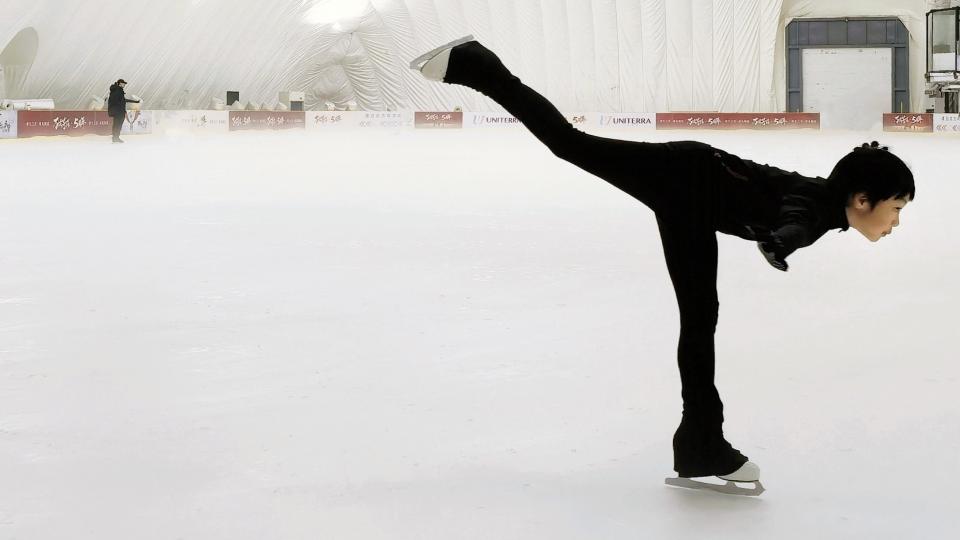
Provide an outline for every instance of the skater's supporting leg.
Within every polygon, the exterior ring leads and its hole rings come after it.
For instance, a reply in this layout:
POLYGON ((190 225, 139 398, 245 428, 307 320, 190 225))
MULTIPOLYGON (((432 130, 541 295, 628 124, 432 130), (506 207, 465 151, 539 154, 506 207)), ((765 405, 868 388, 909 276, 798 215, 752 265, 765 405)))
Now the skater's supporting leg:
POLYGON ((716 233, 709 224, 709 212, 670 218, 658 215, 657 219, 669 274, 673 283, 679 308, 681 327, 677 354, 682 386, 683 420, 674 438, 675 470, 683 476, 702 476, 728 474, 738 469, 747 459, 725 441, 722 434, 723 406, 714 382, 715 368, 714 340, 719 308, 718 296, 716 287, 718 255, 716 233))
POLYGON ((699 228, 691 223, 683 223, 658 217, 657 221, 668 269, 674 288, 679 308, 681 330, 678 348, 678 358, 683 388, 684 413, 718 423, 722 422, 722 403, 714 384, 714 338, 718 317, 719 305, 716 283, 718 256, 716 233, 708 227, 699 228))
POLYGON ((543 96, 524 84, 505 67, 496 55, 474 40, 456 47, 451 51, 444 81, 470 87, 490 97, 516 118, 557 156, 605 180, 639 200, 656 212, 663 200, 662 191, 664 180, 658 177, 657 170, 664 170, 672 157, 670 147, 666 144, 645 143, 606 138, 590 135, 578 130, 543 96))

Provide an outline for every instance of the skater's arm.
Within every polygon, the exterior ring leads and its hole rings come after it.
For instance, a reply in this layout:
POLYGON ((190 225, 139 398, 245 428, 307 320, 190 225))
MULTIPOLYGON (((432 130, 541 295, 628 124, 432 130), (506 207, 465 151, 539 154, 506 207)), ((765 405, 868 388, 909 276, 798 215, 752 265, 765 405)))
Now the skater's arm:
POLYGON ((748 231, 757 241, 758 248, 771 266, 782 271, 788 271, 789 266, 785 259, 798 249, 810 245, 817 236, 811 232, 817 223, 817 214, 811 207, 811 200, 801 193, 794 193, 784 197, 782 201, 779 216, 772 230, 757 230, 747 226, 748 231))
POLYGON ((775 268, 782 271, 788 271, 789 266, 782 254, 784 250, 783 245, 779 238, 772 232, 764 230, 755 230, 754 228, 747 226, 747 230, 757 241, 758 248, 764 256, 769 264, 775 268))
POLYGON ((770 265, 777 269, 786 272, 789 266, 785 259, 798 249, 810 245, 813 237, 810 231, 816 222, 816 215, 807 204, 809 200, 799 195, 787 196, 784 200, 776 227, 771 231, 750 231, 757 239, 758 247, 770 265))
POLYGON ((796 172, 790 172, 773 166, 757 163, 716 149, 715 153, 730 176, 744 181, 770 185, 792 184, 791 191, 781 197, 777 218, 772 227, 759 230, 747 227, 751 234, 757 241, 760 250, 771 265, 780 270, 787 271, 788 267, 785 259, 798 249, 808 246, 819 237, 814 230, 819 223, 819 215, 816 201, 822 196, 818 190, 822 188, 796 172))
POLYGON ((810 232, 817 222, 817 217, 810 205, 810 199, 801 194, 791 194, 784 197, 776 227, 773 232, 773 236, 778 243, 777 255, 783 260, 797 250, 810 245, 812 236, 810 232))

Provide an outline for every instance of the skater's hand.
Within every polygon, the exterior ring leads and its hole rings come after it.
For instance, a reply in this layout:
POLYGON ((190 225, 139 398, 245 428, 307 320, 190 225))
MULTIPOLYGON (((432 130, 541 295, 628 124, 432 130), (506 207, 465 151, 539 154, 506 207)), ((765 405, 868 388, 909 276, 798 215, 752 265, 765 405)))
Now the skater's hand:
POLYGON ((777 269, 785 272, 788 271, 789 266, 787 262, 776 255, 776 251, 770 251, 771 248, 769 244, 758 242, 758 247, 770 265, 777 269))
POLYGON ((764 256, 769 264, 775 268, 784 272, 788 271, 789 266, 781 254, 783 251, 783 245, 777 236, 768 231, 756 231, 748 226, 747 228, 757 240, 757 244, 760 251, 764 256))

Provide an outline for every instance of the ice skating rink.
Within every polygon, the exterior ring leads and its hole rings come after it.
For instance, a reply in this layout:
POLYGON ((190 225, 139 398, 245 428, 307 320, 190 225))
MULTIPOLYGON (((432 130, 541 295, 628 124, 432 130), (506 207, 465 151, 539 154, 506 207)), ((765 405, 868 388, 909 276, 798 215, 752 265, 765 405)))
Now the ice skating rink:
POLYGON ((919 198, 904 210, 894 234, 874 244, 853 230, 828 235, 791 256, 788 274, 770 268, 753 243, 720 234, 717 383, 726 405, 725 436, 761 467, 766 493, 757 499, 665 487, 672 465, 671 437, 681 415, 677 361, 678 313, 652 212, 624 193, 556 158, 523 129, 501 130, 237 134, 227 137, 129 137, 123 147, 100 138, 15 140, 0 145, 0 538, 57 540, 156 539, 509 540, 771 538, 953 538, 960 525, 960 354, 957 347, 960 245, 956 232, 958 138, 940 135, 793 132, 789 133, 595 132, 600 135, 653 141, 699 139, 751 159, 822 177, 857 143, 879 139, 914 167, 919 198))

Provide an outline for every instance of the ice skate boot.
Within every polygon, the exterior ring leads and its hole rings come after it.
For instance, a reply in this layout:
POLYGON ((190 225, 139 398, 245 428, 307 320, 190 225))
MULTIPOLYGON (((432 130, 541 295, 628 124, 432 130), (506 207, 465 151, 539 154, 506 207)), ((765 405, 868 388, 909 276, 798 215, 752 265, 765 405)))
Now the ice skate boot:
POLYGON ((707 489, 729 494, 757 496, 765 490, 759 480, 759 467, 726 441, 719 426, 722 420, 711 422, 696 421, 685 417, 673 438, 674 456, 674 469, 678 474, 678 478, 665 478, 665 484, 696 489, 707 489), (726 481, 725 486, 696 481, 690 478, 715 476, 726 481), (735 482, 755 484, 752 489, 736 486, 735 482))
POLYGON ((467 35, 430 51, 411 61, 410 66, 411 69, 419 70, 425 78, 435 81, 444 82, 444 78, 446 74, 452 48, 468 42, 474 39, 472 35, 467 35))
POLYGON ((409 67, 419 70, 425 78, 450 84, 458 84, 481 92, 489 96, 504 85, 512 82, 515 78, 501 61, 497 55, 468 35, 431 51, 412 61, 409 67))

